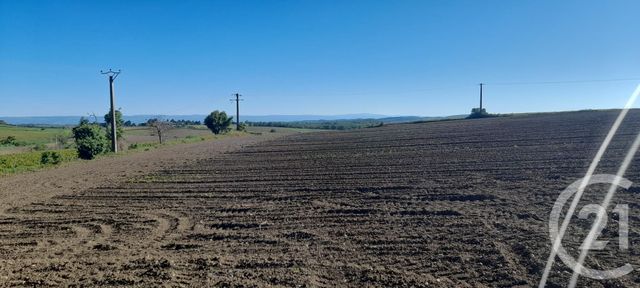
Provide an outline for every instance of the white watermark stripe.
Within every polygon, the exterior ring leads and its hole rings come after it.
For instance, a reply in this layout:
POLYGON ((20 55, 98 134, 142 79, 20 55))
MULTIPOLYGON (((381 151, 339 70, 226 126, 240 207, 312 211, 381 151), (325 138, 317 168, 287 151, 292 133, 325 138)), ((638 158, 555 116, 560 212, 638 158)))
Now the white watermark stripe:
POLYGON ((635 102, 640 92, 640 85, 638 85, 636 89, 629 99, 612 126, 609 131, 591 163, 584 178, 579 187, 571 203, 560 228, 558 235, 555 239, 541 279, 538 287, 541 288, 545 287, 547 280, 556 257, 563 238, 572 216, 573 215, 582 195, 601 159, 608 147, 612 139, 628 112, 635 102))
MULTIPOLYGON (((618 176, 611 185, 601 205, 605 212, 606 212, 614 196, 620 182, 621 177, 623 177, 631 163, 640 146, 640 134, 638 134, 626 155, 616 175, 618 176)), ((605 213, 598 213, 595 221, 588 235, 585 239, 583 245, 584 249, 582 249, 579 257, 577 263, 578 264, 574 270, 568 287, 573 288, 576 286, 578 278, 581 273, 584 261, 588 253, 589 249, 593 244, 598 233, 598 227, 603 224, 603 221, 605 213)))
MULTIPOLYGON (((549 219, 549 233, 552 244, 558 236, 559 228, 559 223, 563 208, 568 200, 574 196, 582 182, 583 177, 573 182, 559 195, 554 204, 549 219)), ((581 275, 587 277, 600 280, 617 278, 628 274, 633 271, 633 266, 627 263, 626 264, 612 269, 602 270, 592 269, 585 267, 581 267, 581 275)), ((614 212, 620 216, 619 225, 619 245, 621 250, 628 250, 628 205, 624 204, 618 204, 614 212)), ((610 174, 594 174, 589 181, 588 185, 599 184, 611 184, 618 183, 620 188, 629 189, 633 183, 627 179, 610 174)), ((561 244, 558 249, 557 257, 566 265, 574 271, 578 266, 576 259, 570 256, 561 244)), ((578 218, 588 219, 589 214, 598 213, 607 214, 600 205, 594 204, 588 204, 583 207, 578 214, 578 218)), ((604 248, 609 241, 596 241, 590 249, 597 249, 604 248)), ((606 223, 608 217, 605 216, 603 221, 606 223)), ((599 231, 605 227, 599 226, 599 231)))

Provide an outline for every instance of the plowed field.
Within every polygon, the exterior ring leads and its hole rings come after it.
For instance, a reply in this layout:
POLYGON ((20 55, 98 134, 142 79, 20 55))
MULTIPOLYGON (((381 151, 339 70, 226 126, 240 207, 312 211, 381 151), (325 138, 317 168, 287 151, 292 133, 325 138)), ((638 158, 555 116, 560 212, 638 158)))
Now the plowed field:
MULTIPOLYGON (((345 132, 322 132, 291 135, 179 165, 167 165, 166 169, 122 179, 110 185, 73 192, 9 209, 0 218, 0 282, 4 286, 61 285, 196 286, 251 287, 255 286, 320 287, 349 286, 412 287, 528 287, 537 285, 550 249, 548 221, 551 208, 562 189, 583 176, 618 111, 546 114, 474 120, 393 125, 345 132)), ((600 239, 611 240, 606 250, 591 253, 586 265, 593 268, 614 267, 627 262, 640 268, 640 200, 635 187, 620 193, 615 202, 630 204, 630 243, 628 251, 618 251, 616 218, 611 217, 600 239)), ((614 173, 636 134, 640 131, 640 112, 631 112, 596 172, 614 173)), ((575 218, 564 245, 573 257, 593 219, 575 218)), ((639 272, 621 278, 603 281, 581 279, 579 285, 614 287, 639 285, 639 272)), ((565 286, 572 272, 559 259, 553 268, 549 287, 565 286)), ((589 189, 581 205, 600 202, 605 190, 589 189)), ((640 180, 640 167, 635 162, 626 176, 631 181, 640 180)))

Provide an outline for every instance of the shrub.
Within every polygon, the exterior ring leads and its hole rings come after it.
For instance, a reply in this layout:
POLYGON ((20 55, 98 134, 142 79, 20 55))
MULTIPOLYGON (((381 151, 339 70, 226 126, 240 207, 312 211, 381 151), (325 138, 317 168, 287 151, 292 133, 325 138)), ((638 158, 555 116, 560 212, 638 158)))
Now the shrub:
POLYGON ((13 136, 7 136, 5 139, 1 140, 0 141, 0 145, 16 145, 17 147, 17 139, 13 136))
POLYGON ((230 126, 232 122, 233 117, 228 117, 225 111, 219 112, 221 111, 216 110, 209 115, 205 118, 204 123, 214 134, 218 134, 226 132, 230 130, 230 126))
POLYGON ((66 147, 68 143, 68 139, 67 135, 63 134, 58 134, 54 136, 57 148, 60 149, 66 147))
POLYGON ((39 143, 41 144, 38 144, 34 145, 33 150, 36 151, 43 151, 47 149, 45 148, 47 148, 45 144, 39 143))
POLYGON ((52 151, 46 151, 48 152, 43 152, 41 155, 41 164, 46 165, 56 165, 61 163, 62 161, 62 157, 58 152, 52 151))
POLYGON ((73 134, 77 148, 78 156, 83 159, 93 159, 98 155, 104 153, 110 149, 104 133, 100 126, 96 124, 89 124, 85 122, 81 122, 81 124, 73 129, 73 134))
POLYGON ((482 108, 483 109, 477 108, 472 108, 471 114, 468 117, 467 115, 467 119, 470 119, 483 118, 491 117, 494 116, 486 112, 486 109, 482 108))

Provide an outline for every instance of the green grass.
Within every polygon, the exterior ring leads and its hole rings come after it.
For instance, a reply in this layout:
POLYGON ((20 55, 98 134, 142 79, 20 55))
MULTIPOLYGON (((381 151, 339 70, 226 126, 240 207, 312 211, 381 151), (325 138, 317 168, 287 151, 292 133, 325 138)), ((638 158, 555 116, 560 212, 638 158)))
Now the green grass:
MULTIPOLYGON (((125 134, 127 135, 131 135, 146 136, 150 133, 149 132, 153 130, 152 128, 144 126, 139 126, 135 127, 125 127, 125 134)), ((188 130, 186 131, 193 130, 198 131, 209 130, 203 125, 188 125, 190 126, 179 127, 173 128, 171 129, 188 130)))
MULTIPOLYGON (((0 175, 16 173, 28 171, 33 171, 52 165, 43 165, 41 162, 43 152, 29 152, 25 153, 22 153, 6 155, 0 155, 0 175)), ((62 150, 55 150, 61 157, 61 163, 68 162, 78 159, 77 153, 75 149, 66 149, 62 150)))
POLYGON ((147 127, 125 127, 125 135, 132 135, 145 136, 149 134, 150 129, 147 127))
POLYGON ((161 144, 157 142, 148 142, 134 143, 130 145, 128 151, 142 150, 149 151, 147 150, 158 148, 163 146, 167 146, 181 144, 194 143, 208 140, 212 140, 219 139, 227 137, 235 137, 242 136, 247 134, 246 132, 230 131, 229 133, 216 135, 212 134, 202 135, 189 135, 182 138, 172 139, 166 140, 161 144))
POLYGON ((54 143, 57 135, 62 135, 68 138, 71 137, 71 129, 65 128, 51 127, 43 128, 27 127, 4 125, 0 125, 0 140, 5 139, 10 136, 15 137, 20 145, 23 146, 54 143))
MULTIPOLYGON (((127 149, 121 153, 113 154, 112 153, 101 155, 97 158, 108 157, 118 157, 142 151, 147 151, 165 146, 169 146, 190 143, 220 139, 230 137, 239 137, 251 134, 276 133, 286 134, 291 133, 297 133, 313 131, 319 131, 315 129, 287 128, 260 127, 248 127, 248 132, 231 131, 225 134, 215 135, 210 133, 201 135, 188 135, 184 137, 168 139, 165 143, 161 144, 154 142, 144 142, 134 143, 127 149), (270 131, 275 128, 275 132, 270 131)), ((0 155, 0 176, 10 174, 32 171, 34 171, 56 165, 43 165, 41 162, 43 151, 32 151, 27 147, 8 147, 0 146, 0 150, 22 148, 23 150, 12 154, 0 155), (27 149, 26 153, 23 149, 27 149)), ((72 129, 56 128, 35 128, 0 125, 0 140, 13 135, 19 141, 27 142, 31 145, 44 144, 51 143, 56 135, 63 133, 70 136, 72 129)), ((46 150, 59 153, 61 157, 61 163, 69 162, 78 160, 77 152, 74 147, 70 149, 56 150, 46 150)), ((148 128, 127 128, 125 135, 148 135, 149 131, 148 128)), ((206 130, 206 127, 189 127, 180 129, 206 130)), ((69 144, 73 144, 72 139, 69 144)))
MULTIPOLYGON (((27 152, 4 155, 0 155, 0 176, 10 174, 33 171, 56 165, 44 165, 41 163, 43 151, 34 151, 32 152, 27 152)), ((134 143, 135 147, 131 147, 122 153, 116 154, 110 153, 98 156, 98 158, 107 157, 117 157, 141 151, 146 151, 160 147, 181 144, 199 142, 209 140, 246 135, 246 133, 238 132, 233 132, 222 135, 188 136, 184 138, 172 139, 162 144, 156 143, 134 143)), ((79 160, 76 149, 52 150, 47 150, 59 153, 61 156, 61 163, 69 162, 79 160)))

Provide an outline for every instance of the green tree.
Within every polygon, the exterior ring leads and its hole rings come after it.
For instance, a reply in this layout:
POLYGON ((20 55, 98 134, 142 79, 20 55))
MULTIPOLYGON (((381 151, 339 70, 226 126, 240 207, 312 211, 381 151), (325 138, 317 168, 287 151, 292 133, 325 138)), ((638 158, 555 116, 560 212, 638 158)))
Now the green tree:
POLYGON ((48 152, 43 152, 41 155, 41 164, 46 165, 56 165, 61 163, 62 161, 62 157, 58 152, 52 151, 46 151, 48 152))
POLYGON ((77 146, 78 156, 83 159, 93 159, 98 155, 106 152, 109 148, 108 140, 105 136, 104 132, 100 126, 96 124, 90 124, 86 119, 80 120, 80 125, 76 127, 72 130, 76 145, 77 146))
POLYGON ((233 117, 228 117, 226 113, 227 112, 215 110, 209 115, 205 118, 204 123, 214 134, 224 133, 230 130, 230 126, 232 122, 233 117))
POLYGON ((484 118, 491 117, 495 116, 488 113, 485 108, 479 109, 481 108, 472 108, 471 114, 465 118, 469 119, 484 118))
POLYGON ((90 123, 88 119, 84 117, 81 117, 79 122, 79 126, 86 125, 90 123))
MULTIPOLYGON (((116 125, 117 139, 119 140, 123 139, 124 131, 124 123, 122 114, 120 110, 116 110, 115 112, 116 116, 116 125)), ((111 140, 111 122, 112 116, 110 112, 109 112, 104 116, 104 120, 106 124, 106 135, 108 140, 111 140)))
POLYGON ((239 127, 239 131, 246 131, 248 126, 249 125, 245 122, 246 123, 240 123, 239 127))

